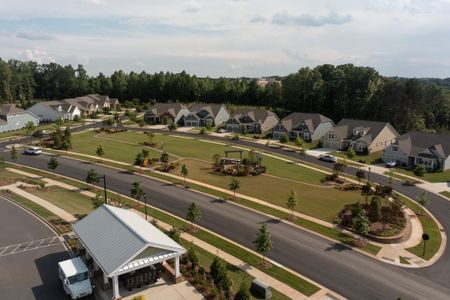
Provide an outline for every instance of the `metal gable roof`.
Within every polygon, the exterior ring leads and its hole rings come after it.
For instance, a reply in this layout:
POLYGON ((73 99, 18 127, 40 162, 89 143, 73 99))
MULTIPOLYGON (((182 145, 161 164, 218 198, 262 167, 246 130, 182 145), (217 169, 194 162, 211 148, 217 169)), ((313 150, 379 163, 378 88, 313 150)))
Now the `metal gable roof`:
POLYGON ((73 229, 85 247, 104 271, 110 276, 114 275, 118 270, 127 265, 149 247, 154 248, 161 249, 161 252, 175 252, 181 254, 185 252, 185 249, 154 226, 133 212, 104 204, 93 212, 75 224, 73 225, 73 229))

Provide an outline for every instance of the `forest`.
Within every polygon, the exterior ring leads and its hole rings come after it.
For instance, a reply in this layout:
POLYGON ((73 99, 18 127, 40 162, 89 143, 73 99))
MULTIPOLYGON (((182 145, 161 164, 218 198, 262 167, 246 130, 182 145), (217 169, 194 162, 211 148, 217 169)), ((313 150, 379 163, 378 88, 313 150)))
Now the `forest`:
POLYGON ((82 64, 75 67, 69 65, 63 66, 56 63, 42 64, 12 60, 7 61, 0 59, 0 102, 5 103, 17 103, 25 108, 31 105, 37 100, 63 99, 93 93, 99 93, 118 98, 123 103, 131 101, 139 105, 146 105, 154 101, 165 102, 169 101, 190 102, 226 103, 230 105, 242 105, 266 107, 275 111, 281 117, 292 111, 311 112, 321 113, 337 122, 342 118, 349 118, 388 121, 401 133, 408 131, 448 132, 450 128, 450 89, 447 84, 450 80, 394 78, 382 76, 374 68, 347 64, 337 66, 326 64, 313 68, 303 67, 298 72, 281 77, 281 84, 275 83, 260 87, 256 79, 248 78, 215 78, 191 76, 185 72, 177 73, 161 72, 152 74, 145 72, 126 72, 119 70, 108 76, 100 73, 96 76, 89 76, 82 64))

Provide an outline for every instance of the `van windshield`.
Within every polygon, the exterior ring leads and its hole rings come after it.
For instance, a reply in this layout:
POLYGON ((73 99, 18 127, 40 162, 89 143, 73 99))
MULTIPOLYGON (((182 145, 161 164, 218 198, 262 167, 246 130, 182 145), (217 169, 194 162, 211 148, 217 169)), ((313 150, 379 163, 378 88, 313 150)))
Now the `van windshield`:
POLYGON ((69 284, 75 284, 84 281, 88 279, 88 272, 85 272, 81 273, 68 277, 69 284))

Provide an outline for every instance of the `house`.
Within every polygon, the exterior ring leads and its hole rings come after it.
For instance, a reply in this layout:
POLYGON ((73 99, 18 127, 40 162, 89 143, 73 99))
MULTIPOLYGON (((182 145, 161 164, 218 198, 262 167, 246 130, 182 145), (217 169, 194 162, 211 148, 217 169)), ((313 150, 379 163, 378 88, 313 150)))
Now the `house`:
POLYGON ((339 150, 345 150, 351 146, 357 153, 370 153, 383 150, 392 143, 394 142, 399 135, 397 131, 387 122, 368 121, 364 120, 342 119, 337 125, 337 126, 329 130, 322 138, 322 146, 325 148, 329 148, 339 150))
POLYGON ((395 142, 388 146, 385 150, 382 157, 383 161, 399 161, 402 165, 407 167, 422 166, 430 170, 446 170, 450 169, 450 135, 415 132, 409 132, 398 137, 395 142))
POLYGON ((4 132, 16 130, 24 128, 27 123, 31 121, 35 125, 39 125, 39 118, 35 115, 33 113, 29 112, 17 107, 13 104, 2 104, 0 111, 0 132, 4 132))
POLYGON ((146 123, 151 124, 173 123, 180 124, 184 124, 184 118, 190 113, 186 106, 182 104, 178 103, 157 103, 151 107, 144 115, 144 119, 146 123))
POLYGON ((118 104, 118 100, 114 98, 109 98, 109 96, 96 94, 89 94, 89 95, 73 98, 64 99, 59 102, 76 106, 79 108, 82 114, 87 116, 93 113, 101 112, 104 109, 115 109, 117 104, 118 104))
POLYGON ((222 124, 230 119, 230 115, 224 104, 208 104, 198 103, 191 106, 189 115, 186 115, 184 125, 187 126, 192 126, 196 127, 203 126, 217 126, 222 124))
POLYGON ((58 101, 47 101, 41 102, 35 104, 26 110, 38 117, 40 122, 53 122, 60 119, 67 120, 73 120, 76 116, 81 117, 81 110, 76 106, 71 104, 58 101))
POLYGON ((282 134, 286 134, 290 139, 294 139, 298 137, 308 142, 312 141, 319 140, 331 129, 335 126, 334 122, 330 119, 320 114, 316 113, 302 113, 294 112, 283 118, 272 130, 272 137, 276 139, 280 138, 282 134))
POLYGON ((259 134, 270 130, 278 124, 280 120, 276 114, 271 111, 263 109, 245 109, 238 111, 225 123, 225 127, 226 131, 231 132, 240 133, 238 132, 252 133, 259 134))
POLYGON ((127 280, 130 276, 134 283, 138 276, 145 279, 145 285, 155 284, 163 271, 164 266, 168 261, 173 261, 173 274, 175 282, 182 280, 180 269, 180 258, 186 251, 183 247, 157 228, 133 211, 104 204, 71 226, 78 241, 79 249, 92 272, 92 276, 98 282, 102 282, 104 290, 112 288, 112 299, 122 299, 120 293, 129 286, 134 286, 127 280))

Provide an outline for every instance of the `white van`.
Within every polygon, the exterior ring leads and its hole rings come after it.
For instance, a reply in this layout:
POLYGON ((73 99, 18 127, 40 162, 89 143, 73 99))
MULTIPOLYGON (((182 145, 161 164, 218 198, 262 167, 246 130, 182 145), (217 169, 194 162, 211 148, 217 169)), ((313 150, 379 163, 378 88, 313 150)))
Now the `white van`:
POLYGON ((89 271, 87 267, 80 257, 77 257, 72 259, 66 260, 58 263, 59 267, 59 277, 62 282, 64 290, 72 299, 78 299, 85 296, 92 294, 92 287, 91 282, 89 276, 89 271))

